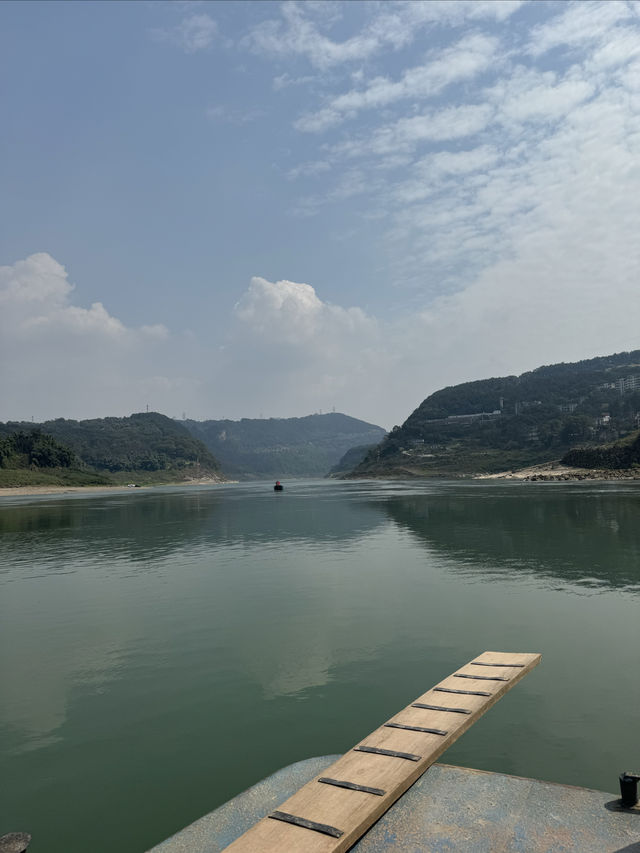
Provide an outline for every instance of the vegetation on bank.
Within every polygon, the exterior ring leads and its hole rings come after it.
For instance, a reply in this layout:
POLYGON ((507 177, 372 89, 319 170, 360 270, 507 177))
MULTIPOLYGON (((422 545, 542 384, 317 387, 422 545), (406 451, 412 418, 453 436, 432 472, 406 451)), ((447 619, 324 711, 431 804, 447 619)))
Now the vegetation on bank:
POLYGON ((575 467, 620 470, 636 468, 640 469, 640 429, 621 440, 610 444, 595 447, 583 446, 571 449, 561 460, 563 464, 575 467))
POLYGON ((43 469, 19 468, 0 468, 0 488, 10 488, 38 486, 104 486, 115 485, 110 477, 101 475, 94 471, 70 468, 47 468, 43 469))
POLYGON ((524 374, 465 383, 438 391, 426 398, 401 426, 395 427, 349 476, 446 476, 493 472, 539 464, 563 457, 575 446, 592 447, 617 441, 636 429, 640 421, 640 350, 577 362, 545 366, 524 374))
POLYGON ((38 424, 12 423, 0 424, 0 485, 11 486, 36 485, 117 485, 132 482, 142 484, 178 482, 191 479, 210 478, 222 479, 219 463, 201 442, 191 436, 185 428, 166 416, 156 413, 140 413, 127 418, 109 418, 80 421, 59 419, 38 424))
POLYGON ((87 468, 70 448, 58 442, 51 436, 38 429, 20 430, 0 435, 0 487, 9 487, 51 485, 106 485, 111 483, 109 478, 87 468))
POLYGON ((201 442, 193 438, 185 428, 170 418, 156 412, 135 414, 122 418, 112 417, 79 421, 60 418, 37 425, 8 423, 0 426, 0 433, 35 427, 71 449, 82 462, 100 471, 116 472, 133 471, 188 471, 193 474, 220 473, 220 464, 201 442))

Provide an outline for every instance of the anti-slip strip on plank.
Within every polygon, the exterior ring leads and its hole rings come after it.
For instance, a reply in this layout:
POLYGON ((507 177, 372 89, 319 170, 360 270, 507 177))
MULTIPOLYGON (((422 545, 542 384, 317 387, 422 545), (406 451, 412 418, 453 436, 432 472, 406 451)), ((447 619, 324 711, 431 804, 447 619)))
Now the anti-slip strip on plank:
POLYGON ((294 815, 279 811, 273 811, 268 817, 272 819, 284 822, 316 832, 336 838, 340 838, 345 832, 329 825, 319 823, 294 815))
POLYGON ((514 668, 523 668, 526 664, 516 663, 492 663, 477 661, 473 661, 468 665, 485 666, 493 667, 514 668))
POLYGON ((380 755, 403 759, 415 762, 421 761, 422 756, 414 754, 408 753, 387 749, 362 745, 354 747, 354 751, 363 752, 371 754, 380 755))
POLYGON ((391 722, 384 724, 385 727, 401 729, 411 731, 434 734, 442 736, 446 736, 449 732, 447 731, 431 728, 403 724, 391 722))
POLYGON ((472 713, 472 711, 467 709, 459 708, 454 708, 434 705, 422 703, 412 703, 411 707, 421 709, 455 713, 468 715, 472 713))
POLYGON ((467 695, 489 697, 493 695, 493 694, 483 691, 476 691, 448 688, 435 687, 433 691, 440 692, 444 692, 454 694, 467 695))
POLYGON ((475 657, 472 663, 509 667, 515 659, 519 662, 509 679, 492 679, 491 691, 455 689, 453 676, 468 674, 468 669, 461 667, 380 726, 325 770, 323 774, 301 788, 274 812, 264 818, 227 848, 228 853, 346 853, 398 798, 484 713, 540 662, 540 655, 490 652, 475 657), (435 692, 476 697, 465 702, 468 708, 455 708, 428 704, 436 700, 435 692), (421 726, 443 719, 425 716, 429 712, 451 712, 446 722, 448 731, 421 726), (440 735, 425 738, 425 733, 440 735))
POLYGON ((506 682, 510 680, 510 679, 504 677, 496 676, 493 677, 489 676, 483 676, 479 675, 467 674, 456 673, 453 677, 459 678, 463 678, 476 680, 493 681, 499 681, 506 682))
POLYGON ((326 777, 320 777, 317 782, 327 784, 356 791, 372 794, 378 796, 384 796, 386 792, 385 790, 378 788, 361 785, 347 781, 334 779, 326 777))

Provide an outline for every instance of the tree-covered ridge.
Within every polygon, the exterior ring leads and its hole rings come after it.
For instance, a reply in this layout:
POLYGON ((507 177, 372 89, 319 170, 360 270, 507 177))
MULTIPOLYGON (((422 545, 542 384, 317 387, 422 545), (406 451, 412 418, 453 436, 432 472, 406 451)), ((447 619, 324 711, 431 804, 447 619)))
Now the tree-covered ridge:
POLYGON ((38 428, 31 425, 27 428, 11 431, 6 425, 0 424, 0 487, 41 486, 92 486, 113 484, 109 475, 100 474, 83 463, 70 448, 61 444, 50 435, 44 433, 38 428))
MULTIPOLYGON (((69 448, 87 465, 98 470, 113 472, 128 471, 179 471, 196 475, 219 472, 220 468, 218 461, 200 441, 191 436, 183 426, 162 414, 150 412, 137 414, 122 418, 112 417, 80 421, 63 419, 48 421, 36 426, 69 448)), ((33 425, 7 423, 0 426, 0 434, 28 427, 33 425)))
POLYGON ((192 435, 202 440, 213 454, 220 460, 225 472, 243 478, 256 477, 325 476, 349 448, 364 444, 377 444, 386 432, 380 427, 340 413, 328 413, 296 418, 244 419, 237 421, 227 420, 187 421, 183 422, 192 435))
POLYGON ((577 362, 545 366, 521 375, 474 381, 442 389, 427 397, 400 427, 396 427, 366 458, 356 470, 357 475, 396 473, 426 474, 491 472, 558 459, 577 444, 595 445, 616 440, 628 434, 640 425, 640 350, 577 362))
POLYGON ((80 463, 71 449, 59 443, 50 435, 44 434, 40 429, 13 431, 0 437, 0 467, 7 468, 24 468, 28 467, 45 468, 69 468, 80 463))

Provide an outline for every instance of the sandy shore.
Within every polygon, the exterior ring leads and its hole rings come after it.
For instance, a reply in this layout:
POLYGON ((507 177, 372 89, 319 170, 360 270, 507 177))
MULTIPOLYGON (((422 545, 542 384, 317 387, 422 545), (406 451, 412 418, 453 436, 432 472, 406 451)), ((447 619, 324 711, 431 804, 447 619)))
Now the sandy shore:
MULTIPOLYGON (((87 494, 105 492, 127 492, 134 491, 131 487, 124 485, 92 486, 52 486, 45 485, 39 486, 0 487, 0 497, 28 496, 80 493, 87 494)), ((225 485, 232 481, 214 479, 210 478, 201 478, 173 483, 161 484, 150 484, 137 487, 135 491, 141 489, 146 490, 164 486, 225 485)))
POLYGON ((78 492, 86 492, 84 493, 111 491, 129 491, 128 487, 124 486, 21 486, 19 487, 4 487, 0 488, 0 497, 11 496, 23 496, 36 495, 59 494, 78 492))
POLYGON ((610 480, 640 480, 640 471, 634 470, 605 470, 569 467, 558 462, 551 462, 514 471, 506 471, 493 474, 476 474, 473 479, 490 480, 548 481, 610 480))

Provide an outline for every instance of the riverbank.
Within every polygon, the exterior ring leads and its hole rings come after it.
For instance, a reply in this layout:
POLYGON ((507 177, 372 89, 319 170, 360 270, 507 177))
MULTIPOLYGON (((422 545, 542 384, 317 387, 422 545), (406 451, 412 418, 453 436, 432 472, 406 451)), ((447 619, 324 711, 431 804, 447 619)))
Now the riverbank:
POLYGON ((26 496, 83 492, 88 493, 93 492, 116 491, 128 491, 127 487, 115 485, 111 486, 46 486, 27 486, 5 487, 0 487, 0 497, 17 496, 26 496))
MULTIPOLYGON (((75 486, 53 485, 42 485, 7 487, 0 487, 0 497, 33 496, 55 494, 114 492, 129 492, 134 488, 128 485, 114 484, 115 485, 75 486)), ((194 479, 163 483, 153 483, 136 485, 135 488, 150 489, 160 486, 187 486, 210 485, 225 485, 233 481, 215 478, 194 478, 194 479)))
POLYGON ((512 471, 506 471, 489 474, 476 474, 472 479, 484 480, 550 481, 575 481, 592 480, 605 481, 640 480, 640 469, 596 469, 571 467, 558 462, 551 462, 512 471))

